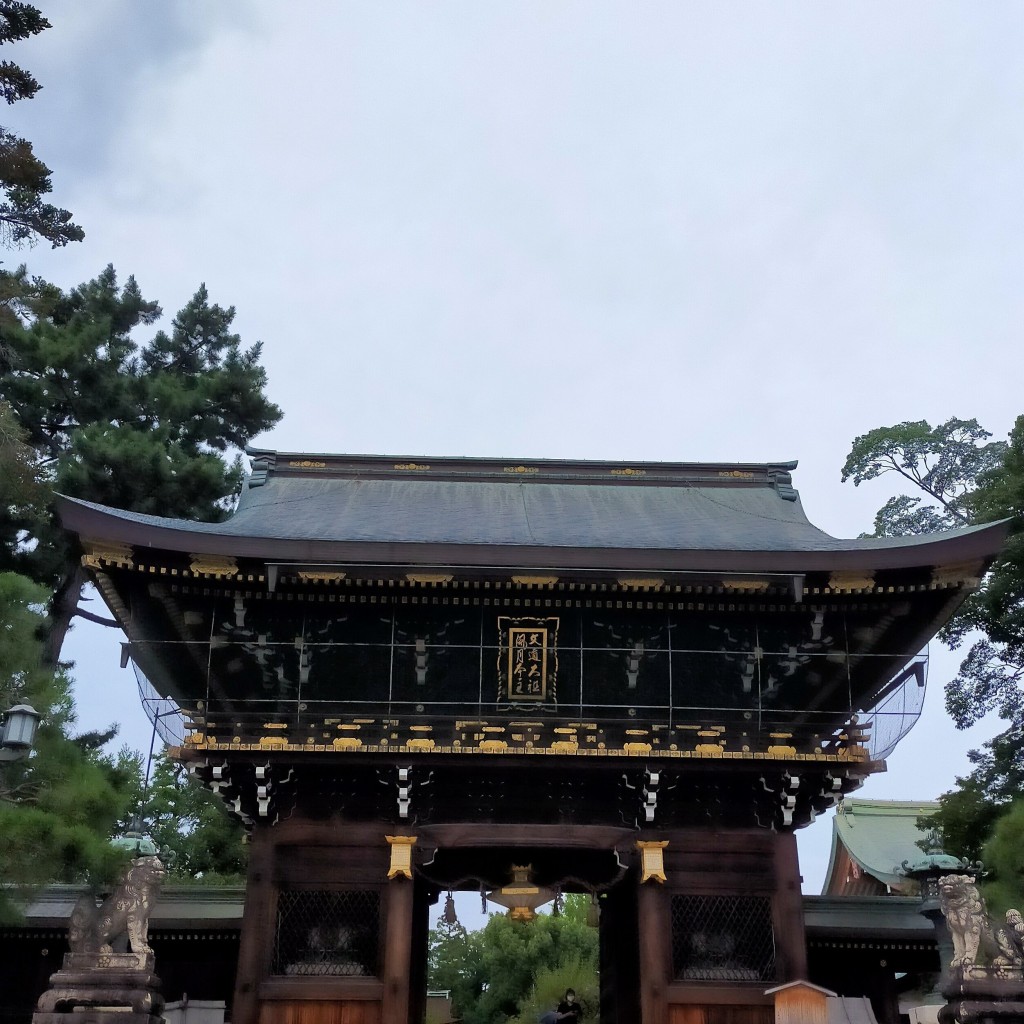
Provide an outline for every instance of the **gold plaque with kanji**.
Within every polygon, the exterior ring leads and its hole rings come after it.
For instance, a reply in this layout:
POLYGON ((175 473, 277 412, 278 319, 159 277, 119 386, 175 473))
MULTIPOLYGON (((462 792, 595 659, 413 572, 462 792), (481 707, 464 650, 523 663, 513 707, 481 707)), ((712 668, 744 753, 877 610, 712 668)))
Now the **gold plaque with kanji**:
POLYGON ((557 640, 558 618, 511 618, 501 617, 498 621, 500 637, 499 670, 500 684, 499 700, 515 703, 539 703, 555 699, 555 682, 557 674, 557 640))

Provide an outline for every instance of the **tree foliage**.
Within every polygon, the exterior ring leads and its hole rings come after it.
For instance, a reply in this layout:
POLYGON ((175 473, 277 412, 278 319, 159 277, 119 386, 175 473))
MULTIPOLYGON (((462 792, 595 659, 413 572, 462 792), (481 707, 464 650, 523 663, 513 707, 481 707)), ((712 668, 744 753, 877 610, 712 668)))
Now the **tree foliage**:
MULTIPOLYGON (((0 189, 4 193, 0 205, 0 241, 8 246, 17 247, 43 238, 56 248, 84 238, 83 230, 72 222, 72 213, 44 201, 52 190, 51 171, 34 153, 32 144, 5 127, 0 126, 0 189)), ((0 45, 25 40, 49 28, 50 24, 35 6, 16 0, 0 0, 0 45)), ((41 87, 33 76, 15 63, 5 60, 0 63, 0 97, 9 104, 34 97, 41 87)))
MULTIPOLYGON (((1018 418, 1006 442, 993 441, 976 420, 951 419, 934 428, 922 420, 879 428, 855 439, 842 476, 857 484, 896 472, 915 492, 890 498, 875 519, 875 536, 916 534, 1007 519, 1011 523, 1009 541, 978 589, 939 635, 955 649, 968 646, 957 675, 946 687, 946 707, 958 728, 966 728, 993 712, 1006 723, 1002 732, 969 755, 974 767, 969 777, 958 780, 958 788, 940 797, 940 810, 932 822, 940 826, 948 852, 976 860, 988 838, 999 834, 1008 807, 1024 786, 1024 416, 1018 418)), ((1006 857, 994 880, 1006 897, 1012 880, 1004 875, 1006 857)))
POLYGON ((468 934, 462 926, 441 924, 431 932, 428 954, 429 988, 451 990, 455 1015, 468 1024, 482 1024, 520 1017, 528 1021, 534 1003, 548 999, 550 985, 560 986, 559 999, 567 987, 575 988, 583 1004, 584 994, 589 1002, 583 1005, 591 1019, 596 1017, 597 947, 597 931, 585 924, 585 909, 580 913, 571 911, 558 917, 542 914, 530 923, 513 921, 504 914, 491 916, 483 930, 468 934))
POLYGON ((121 856, 107 844, 132 797, 132 766, 123 758, 105 758, 88 738, 83 742, 71 735, 75 714, 67 671, 44 666, 39 635, 48 591, 24 577, 8 572, 0 574, 0 709, 27 702, 43 715, 32 756, 0 765, 0 920, 15 915, 15 897, 34 887, 55 881, 101 883, 110 879, 120 867, 121 856))
POLYGON ((1010 908, 1021 909, 1024 895, 1024 799, 1014 801, 995 823, 983 852, 984 863, 993 877, 984 886, 984 894, 990 909, 1001 914, 1010 908))
MULTIPOLYGON (((158 303, 145 299, 133 277, 120 286, 113 267, 107 267, 97 278, 67 292, 31 276, 24 269, 0 273, 0 397, 12 408, 44 482, 61 493, 136 512, 212 521, 222 518, 243 476, 237 450, 280 419, 281 411, 265 396, 266 376, 260 362, 261 344, 245 348, 231 328, 236 311, 212 303, 204 285, 170 323, 170 331, 157 330, 147 342, 137 342, 136 334, 154 325, 162 315, 158 303)), ((46 584, 53 592, 50 636, 45 655, 54 665, 72 617, 85 611, 78 604, 85 577, 63 535, 50 504, 42 515, 17 507, 0 508, 0 564, 46 584)))
POLYGON ((584 1020, 595 1021, 599 1019, 600 1000, 599 981, 595 962, 591 959, 583 960, 571 958, 553 965, 541 967, 534 979, 533 986, 527 998, 520 1006, 518 1014, 510 1020, 510 1024, 534 1024, 543 1014, 556 1008, 562 1000, 567 989, 573 989, 584 1020))
POLYGON ((173 762, 163 754, 154 759, 153 771, 142 814, 146 831, 167 858, 171 880, 227 885, 244 883, 247 849, 241 824, 230 816, 223 802, 188 774, 184 767, 173 762))
POLYGON ((972 494, 978 482, 1000 467, 1006 448, 1005 442, 988 442, 990 435, 975 421, 953 418, 933 428, 925 421, 904 422, 890 427, 877 428, 855 439, 842 471, 842 481, 852 480, 856 486, 889 473, 896 474, 921 494, 899 495, 889 500, 876 515, 874 537, 924 534, 969 524, 973 519, 971 506, 972 494))

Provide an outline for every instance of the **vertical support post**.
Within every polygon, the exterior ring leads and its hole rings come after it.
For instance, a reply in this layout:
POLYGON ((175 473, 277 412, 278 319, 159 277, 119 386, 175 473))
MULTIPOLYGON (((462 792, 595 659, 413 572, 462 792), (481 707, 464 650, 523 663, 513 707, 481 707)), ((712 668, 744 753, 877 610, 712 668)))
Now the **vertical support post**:
POLYGON ((777 953, 777 979, 784 983, 807 978, 807 956, 801 887, 796 838, 793 833, 780 833, 775 837, 774 852, 775 893, 774 906, 774 925, 777 953))
POLYGON ((666 895, 662 887, 649 881, 639 885, 638 902, 638 931, 639 947, 641 1024, 667 1024, 667 987, 670 981, 671 931, 666 895))
POLYGON ((412 869, 412 851, 416 841, 415 836, 386 836, 391 855, 388 877, 383 984, 382 1019, 390 1024, 406 1024, 410 1019, 411 949, 414 929, 415 891, 412 869))
POLYGON ((272 879, 273 843, 269 827, 257 825, 253 832, 248 863, 246 897, 241 928, 238 965, 232 1008, 233 1024, 257 1024, 259 1016, 258 989, 268 968, 271 944, 274 940, 274 919, 275 905, 272 879))
POLYGON ((387 904, 383 983, 382 1019, 393 1024, 405 1024, 409 1021, 411 950, 414 916, 414 882, 400 875, 390 882, 387 889, 387 904))
POLYGON ((413 915, 413 925, 411 937, 410 1000, 410 1019, 414 1021, 423 1021, 426 1015, 427 961, 430 905, 436 901, 436 895, 429 892, 426 884, 421 880, 415 881, 413 915))

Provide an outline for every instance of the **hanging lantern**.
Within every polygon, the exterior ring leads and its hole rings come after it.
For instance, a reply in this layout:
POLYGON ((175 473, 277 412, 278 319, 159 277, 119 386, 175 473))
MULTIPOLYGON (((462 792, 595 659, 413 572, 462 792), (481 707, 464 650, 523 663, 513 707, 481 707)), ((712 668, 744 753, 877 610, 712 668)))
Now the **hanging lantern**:
POLYGON ((453 895, 453 891, 449 890, 446 897, 444 909, 442 917, 445 923, 450 926, 454 926, 458 921, 453 895))
POLYGON ((556 892, 553 904, 552 915, 554 917, 560 917, 564 907, 563 895, 560 886, 557 886, 555 892, 556 892))
POLYGON ((591 897, 591 901, 587 909, 587 913, 586 922, 587 926, 595 928, 599 926, 600 916, 600 907, 598 901, 597 893, 592 893, 591 897))
POLYGON ((19 750, 27 750, 32 747, 41 715, 28 704, 18 704, 10 709, 5 716, 1 740, 2 746, 19 750))
POLYGON ((537 886, 532 879, 532 865, 512 865, 512 883, 487 894, 487 900, 507 908, 507 915, 513 920, 528 922, 535 919, 537 909, 556 897, 553 890, 537 886))

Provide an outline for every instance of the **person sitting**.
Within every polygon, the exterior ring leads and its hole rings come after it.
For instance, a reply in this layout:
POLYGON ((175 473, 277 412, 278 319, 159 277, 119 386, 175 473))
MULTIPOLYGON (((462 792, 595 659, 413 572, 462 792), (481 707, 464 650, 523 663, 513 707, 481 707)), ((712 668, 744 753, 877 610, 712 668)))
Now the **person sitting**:
POLYGON ((556 1011, 558 1020, 567 1021, 573 1024, 581 1020, 582 1012, 580 1005, 576 1001, 576 995, 574 990, 570 988, 566 990, 562 1001, 559 1004, 556 1011))

